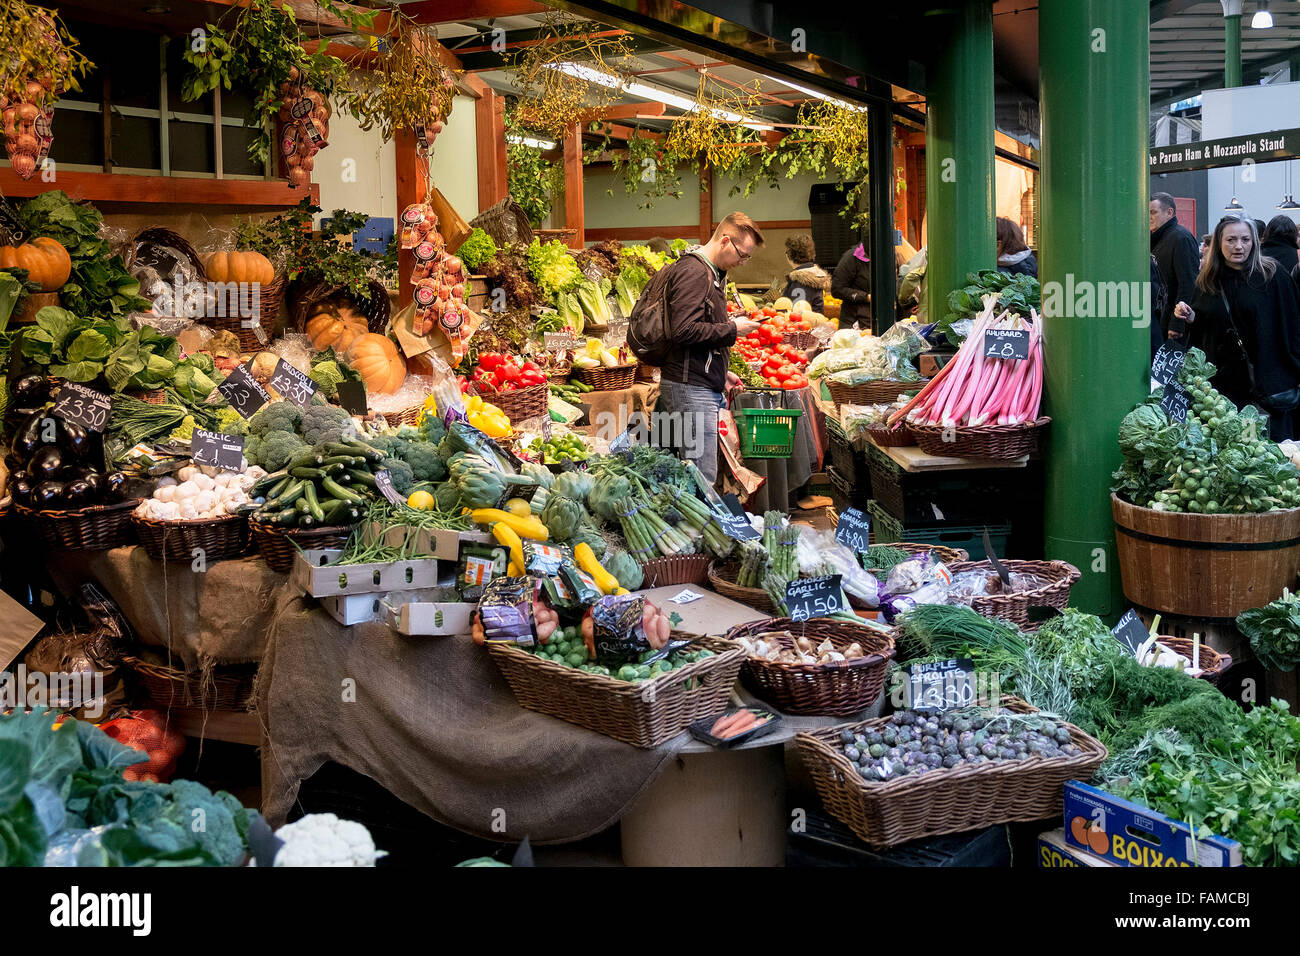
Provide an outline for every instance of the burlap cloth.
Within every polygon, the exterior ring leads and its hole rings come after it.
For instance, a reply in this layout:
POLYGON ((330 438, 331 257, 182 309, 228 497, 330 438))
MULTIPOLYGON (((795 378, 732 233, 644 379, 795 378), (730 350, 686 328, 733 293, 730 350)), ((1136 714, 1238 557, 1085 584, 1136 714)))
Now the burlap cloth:
MULTIPOLYGON (((610 431, 606 438, 611 440, 636 422, 631 421, 631 416, 638 411, 647 416, 655 407, 660 391, 658 383, 638 382, 628 389, 586 392, 582 395, 581 402, 589 406, 588 423, 597 427, 608 427, 610 431)), ((650 424, 647 419, 645 428, 650 424)))
POLYGON ((271 624, 267 652, 258 680, 256 708, 269 734, 262 755, 263 813, 274 826, 283 822, 303 781, 330 760, 373 778, 402 801, 442 823, 487 839, 549 843, 580 839, 606 829, 623 815, 689 738, 685 732, 656 750, 643 750, 520 707, 487 653, 466 637, 408 638, 377 622, 344 627, 286 587, 278 595, 279 614, 271 624))

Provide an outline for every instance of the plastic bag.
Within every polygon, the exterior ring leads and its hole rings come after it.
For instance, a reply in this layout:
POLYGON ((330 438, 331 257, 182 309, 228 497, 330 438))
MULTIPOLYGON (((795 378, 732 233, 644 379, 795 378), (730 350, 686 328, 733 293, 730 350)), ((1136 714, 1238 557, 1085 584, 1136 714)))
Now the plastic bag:
POLYGON ((473 629, 476 642, 511 643, 531 648, 542 638, 548 639, 554 627, 543 635, 536 622, 533 584, 528 577, 496 577, 485 586, 474 615, 473 629))
POLYGON ((590 613, 596 662, 609 668, 628 663, 647 664, 666 656, 670 651, 667 646, 655 648, 646 632, 646 601, 644 597, 630 595, 604 596, 593 604, 590 613))
POLYGON ((829 529, 820 532, 802 525, 796 547, 796 553, 800 571, 807 574, 825 573, 825 566, 830 565, 834 573, 840 574, 842 588, 849 594, 873 608, 878 606, 881 594, 880 583, 875 577, 861 567, 856 555, 846 546, 835 539, 834 531, 829 529))

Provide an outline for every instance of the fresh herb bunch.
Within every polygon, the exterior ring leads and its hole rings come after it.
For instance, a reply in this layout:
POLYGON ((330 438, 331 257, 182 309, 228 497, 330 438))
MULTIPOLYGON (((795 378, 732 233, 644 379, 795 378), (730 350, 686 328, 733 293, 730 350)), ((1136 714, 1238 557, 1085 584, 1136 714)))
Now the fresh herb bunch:
POLYGON ((235 220, 236 247, 261 252, 274 262, 283 261, 286 277, 309 283, 322 283, 332 287, 343 287, 360 300, 368 299, 372 268, 383 265, 386 257, 354 250, 349 237, 367 223, 370 218, 365 214, 339 209, 333 211, 328 219, 323 219, 320 233, 312 233, 312 219, 323 210, 306 197, 293 208, 275 217, 261 220, 235 220))
POLYGON ((1041 289, 1037 278, 1022 274, 1010 275, 994 270, 984 270, 967 274, 965 287, 950 292, 947 301, 949 312, 939 321, 939 329, 956 345, 964 338, 951 328, 954 322, 975 317, 984 309, 983 296, 994 292, 999 296, 995 311, 1007 310, 1029 319, 1031 308, 1041 312, 1041 289))
POLYGON ((378 127, 385 142, 399 129, 413 130, 417 125, 427 126, 436 120, 445 120, 451 111, 455 93, 455 74, 440 62, 437 52, 436 28, 419 24, 411 17, 394 10, 391 17, 385 52, 370 70, 370 82, 347 82, 339 100, 346 110, 359 119, 362 130, 378 127))
POLYGON ((1300 593, 1293 594, 1285 588, 1282 597, 1271 603, 1259 608, 1248 609, 1237 616, 1236 625, 1243 635, 1249 639, 1251 647, 1257 658, 1267 667, 1290 672, 1300 663, 1300 593))
POLYGON ((510 104, 505 111, 504 125, 507 136, 507 186, 509 198, 521 207, 532 226, 537 227, 550 213, 553 195, 557 193, 562 184, 563 170, 562 164, 548 161, 540 148, 522 143, 522 137, 536 135, 519 120, 516 105, 510 104))

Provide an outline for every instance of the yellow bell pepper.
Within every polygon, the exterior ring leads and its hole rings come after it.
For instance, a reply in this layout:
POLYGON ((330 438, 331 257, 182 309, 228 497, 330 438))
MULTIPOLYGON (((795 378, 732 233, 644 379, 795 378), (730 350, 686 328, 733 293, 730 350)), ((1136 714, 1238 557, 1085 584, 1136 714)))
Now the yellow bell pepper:
POLYGON ((466 402, 466 409, 467 413, 477 411, 483 408, 484 402, 481 396, 473 395, 475 396, 469 396, 466 402))
POLYGON ((474 509, 469 513, 474 523, 492 526, 504 524, 520 536, 545 542, 549 537, 549 531, 537 516, 533 515, 522 517, 503 510, 501 509, 474 509))
POLYGON ((504 438, 512 434, 513 430, 509 418, 495 406, 485 405, 480 409, 467 411, 467 419, 470 425, 492 438, 504 438))

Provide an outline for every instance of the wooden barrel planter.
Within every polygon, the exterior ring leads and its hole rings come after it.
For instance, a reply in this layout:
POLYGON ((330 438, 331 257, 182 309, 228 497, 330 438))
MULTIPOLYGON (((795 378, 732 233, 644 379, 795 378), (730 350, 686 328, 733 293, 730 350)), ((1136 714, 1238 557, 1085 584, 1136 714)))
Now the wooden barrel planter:
POLYGON ((1300 509, 1254 514, 1211 515, 1163 512, 1135 506, 1112 494, 1112 509, 1116 527, 1117 552, 1125 597, 1141 608, 1185 617, 1226 620, 1249 608, 1262 606, 1279 597, 1284 588, 1293 588, 1300 573, 1300 509))

